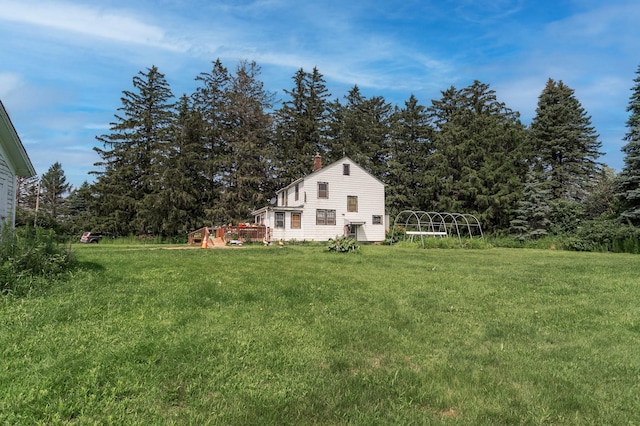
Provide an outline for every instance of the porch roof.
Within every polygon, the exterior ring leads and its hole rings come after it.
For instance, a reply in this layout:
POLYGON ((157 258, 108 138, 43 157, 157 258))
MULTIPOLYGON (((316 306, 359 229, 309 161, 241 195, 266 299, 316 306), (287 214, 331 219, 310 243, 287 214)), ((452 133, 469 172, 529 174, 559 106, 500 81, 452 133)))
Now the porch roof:
POLYGON ((299 206, 266 206, 251 212, 251 215, 255 216, 255 215, 267 212, 267 211, 288 212, 303 212, 303 206, 301 205, 299 206))

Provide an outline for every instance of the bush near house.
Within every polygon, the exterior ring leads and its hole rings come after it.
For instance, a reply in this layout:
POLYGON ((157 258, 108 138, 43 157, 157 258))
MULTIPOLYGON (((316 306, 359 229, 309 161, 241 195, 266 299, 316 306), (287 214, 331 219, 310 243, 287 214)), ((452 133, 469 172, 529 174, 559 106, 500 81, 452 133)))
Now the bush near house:
POLYGON ((55 233, 51 230, 30 227, 13 229, 5 226, 0 237, 0 294, 20 296, 26 294, 40 286, 48 284, 59 274, 69 269, 73 264, 73 259, 70 249, 63 248, 57 243, 55 233))
POLYGON ((360 248, 360 246, 356 240, 352 238, 343 236, 338 236, 334 239, 329 239, 327 247, 329 251, 342 252, 340 253, 357 252, 360 248))

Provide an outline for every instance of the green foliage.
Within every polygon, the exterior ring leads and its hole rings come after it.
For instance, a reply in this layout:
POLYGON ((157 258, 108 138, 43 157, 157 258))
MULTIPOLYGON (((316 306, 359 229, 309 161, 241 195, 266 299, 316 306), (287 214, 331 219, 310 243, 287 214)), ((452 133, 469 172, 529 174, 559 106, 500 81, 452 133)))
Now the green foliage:
POLYGON ((603 216, 613 218, 617 213, 619 209, 619 201, 616 196, 616 175, 615 170, 607 166, 603 166, 600 172, 594 177, 588 193, 584 201, 584 205, 585 215, 587 219, 595 219, 603 216))
POLYGON ((548 229, 551 234, 556 235, 570 235, 574 233, 585 217, 585 207, 583 203, 562 199, 553 200, 549 205, 550 209, 548 229))
POLYGON ((287 185, 312 171, 312 159, 316 153, 326 155, 327 145, 328 99, 330 95, 327 90, 324 78, 316 67, 312 72, 307 72, 302 69, 298 70, 293 78, 294 88, 283 91, 290 98, 283 102, 282 106, 275 114, 275 143, 277 147, 275 152, 278 179, 282 185, 287 185))
POLYGON ((510 231, 522 241, 532 239, 538 239, 547 235, 550 222, 549 217, 551 209, 548 203, 550 192, 540 180, 536 179, 531 171, 528 175, 524 188, 523 194, 514 213, 515 218, 510 221, 510 231))
POLYGON ((440 100, 432 101, 432 106, 428 108, 431 124, 434 129, 432 153, 428 158, 423 187, 427 195, 425 205, 420 208, 427 211, 442 211, 475 214, 481 222, 487 233, 497 229, 507 229, 521 196, 523 183, 527 170, 525 161, 530 152, 526 144, 524 127, 520 121, 518 113, 511 110, 503 103, 498 101, 495 92, 487 85, 477 81, 470 86, 459 90, 453 87, 443 92, 440 100))
POLYGON ((562 82, 549 79, 539 98, 535 116, 530 127, 529 135, 533 148, 535 167, 551 192, 551 200, 564 199, 582 201, 589 190, 591 179, 599 170, 598 158, 601 154, 599 150, 601 145, 590 118, 575 96, 574 91, 562 82))
POLYGON ((400 226, 396 226, 387 230, 385 234, 385 239, 383 244, 388 245, 395 244, 405 239, 406 232, 405 228, 400 226))
POLYGON ((66 213, 64 210, 65 200, 64 195, 70 192, 72 188, 71 184, 67 182, 61 163, 56 162, 42 175, 40 184, 41 192, 40 207, 44 210, 48 211, 54 219, 58 219, 59 215, 66 213))
POLYGON ((352 238, 344 236, 338 236, 334 239, 329 239, 327 243, 327 250, 340 253, 355 253, 360 250, 360 246, 356 240, 352 238))
POLYGON ((121 235, 150 233, 161 233, 160 210, 151 205, 162 186, 166 151, 170 145, 172 126, 175 120, 173 94, 165 77, 154 65, 145 72, 140 72, 133 79, 133 91, 124 91, 121 98, 122 104, 109 133, 95 138, 103 144, 102 148, 93 147, 102 160, 95 164, 101 170, 94 172, 99 176, 95 185, 96 196, 94 202, 96 213, 101 220, 101 229, 121 235))
POLYGON ((426 199, 428 190, 425 184, 425 172, 428 168, 426 162, 428 157, 433 151, 432 132, 425 106, 419 104, 413 94, 402 109, 396 109, 391 117, 391 128, 390 155, 386 177, 386 202, 387 210, 392 217, 404 210, 411 209, 417 210, 428 204, 426 199))
POLYGON ((4 227, 0 239, 0 294, 8 294, 16 296, 22 296, 54 279, 60 274, 73 266, 74 262, 70 249, 60 246, 53 231, 29 227, 12 230, 8 227, 4 227))
POLYGON ((495 247, 508 248, 521 248, 547 250, 562 250, 565 248, 564 243, 564 238, 562 237, 551 235, 546 235, 546 236, 534 239, 523 239, 518 236, 497 236, 486 238, 488 243, 495 247))
POLYGON ((616 220, 608 220, 603 219, 586 221, 579 226, 574 234, 566 239, 565 244, 567 249, 579 251, 610 252, 640 253, 640 229, 631 225, 623 224, 616 220))
POLYGON ((627 128, 627 132, 624 138, 626 142, 622 149, 624 156, 624 166, 618 177, 616 184, 616 192, 621 204, 621 209, 620 216, 621 220, 640 226, 640 65, 636 72, 636 78, 633 80, 635 84, 632 89, 632 93, 627 110, 630 114, 626 124, 627 128))
POLYGON ((377 96, 369 98, 363 95, 357 84, 346 94, 344 105, 336 101, 328 105, 329 113, 329 137, 327 141, 327 161, 336 161, 346 155, 357 163, 374 176, 384 181, 388 173, 389 143, 389 130, 392 111, 392 106, 383 97, 377 96))

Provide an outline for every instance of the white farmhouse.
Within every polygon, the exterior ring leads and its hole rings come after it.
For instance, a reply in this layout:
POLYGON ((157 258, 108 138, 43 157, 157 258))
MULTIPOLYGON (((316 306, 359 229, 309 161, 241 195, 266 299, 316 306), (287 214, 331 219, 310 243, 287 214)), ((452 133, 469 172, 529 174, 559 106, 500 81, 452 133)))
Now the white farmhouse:
POLYGON ((15 223, 17 176, 26 177, 30 177, 36 174, 33 166, 1 101, 0 102, 0 226, 6 222, 13 227, 15 223))
POLYGON ((345 157, 327 166, 322 167, 321 156, 315 155, 313 172, 297 180, 278 191, 271 205, 252 212, 255 224, 266 226, 271 240, 305 240, 326 241, 337 236, 347 235, 363 242, 379 242, 385 239, 385 191, 384 184, 349 158, 345 157))

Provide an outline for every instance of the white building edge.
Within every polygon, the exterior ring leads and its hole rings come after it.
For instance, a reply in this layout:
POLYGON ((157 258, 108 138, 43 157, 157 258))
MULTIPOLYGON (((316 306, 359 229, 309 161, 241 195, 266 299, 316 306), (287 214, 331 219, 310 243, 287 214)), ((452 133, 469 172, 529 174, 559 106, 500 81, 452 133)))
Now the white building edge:
POLYGON ((0 225, 7 222, 12 228, 15 224, 17 181, 17 177, 31 177, 37 174, 17 133, 2 102, 0 100, 0 225))

